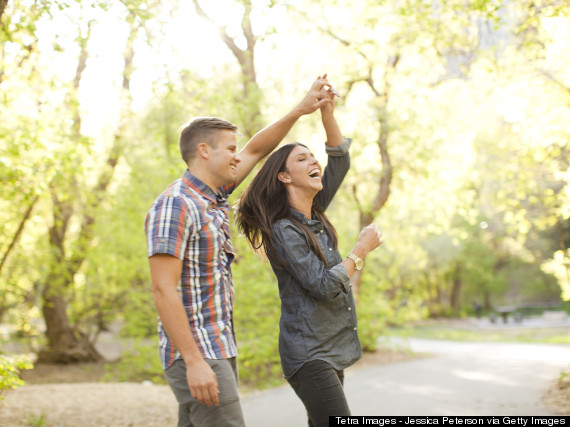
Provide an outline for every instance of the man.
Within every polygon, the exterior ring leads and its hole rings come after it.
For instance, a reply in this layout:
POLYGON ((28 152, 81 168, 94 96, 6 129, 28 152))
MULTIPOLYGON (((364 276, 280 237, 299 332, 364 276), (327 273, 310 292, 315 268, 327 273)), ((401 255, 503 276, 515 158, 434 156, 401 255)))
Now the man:
POLYGON ((245 426, 238 396, 236 359, 237 353, 233 321, 233 286, 230 265, 234 257, 229 234, 229 206, 226 198, 245 178, 257 163, 277 146, 301 116, 312 113, 330 101, 326 91, 331 87, 324 76, 317 79, 301 102, 284 117, 259 132, 238 152, 236 138, 237 126, 218 118, 195 118, 182 129, 180 136, 181 154, 188 167, 182 177, 170 185, 156 200, 147 215, 145 223, 153 294, 159 317, 159 343, 161 360, 165 375, 179 403, 179 426, 245 426))

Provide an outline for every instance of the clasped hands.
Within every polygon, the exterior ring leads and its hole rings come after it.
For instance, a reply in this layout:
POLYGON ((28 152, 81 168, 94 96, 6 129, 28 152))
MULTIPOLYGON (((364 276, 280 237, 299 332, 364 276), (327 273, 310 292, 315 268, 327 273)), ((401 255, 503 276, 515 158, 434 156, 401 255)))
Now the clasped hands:
POLYGON ((319 109, 323 109, 334 108, 334 96, 341 96, 334 88, 327 79, 327 74, 318 77, 311 87, 309 91, 299 105, 302 114, 310 114, 319 109))

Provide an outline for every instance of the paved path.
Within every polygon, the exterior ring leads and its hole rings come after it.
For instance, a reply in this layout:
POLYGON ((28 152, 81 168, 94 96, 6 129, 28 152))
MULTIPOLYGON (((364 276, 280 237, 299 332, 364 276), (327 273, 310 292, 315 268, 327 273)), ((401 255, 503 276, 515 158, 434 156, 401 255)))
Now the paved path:
MULTIPOLYGON (((395 415, 555 415, 542 405, 540 399, 548 384, 570 365, 570 345, 550 345, 544 344, 455 342, 423 339, 392 340, 392 344, 407 347, 416 352, 428 353, 433 356, 400 363, 346 371, 345 390, 353 415, 368 415, 372 416, 395 415)), ((270 425, 274 427, 306 426, 306 417, 303 406, 288 385, 244 398, 242 404, 248 427, 258 427, 270 425)))

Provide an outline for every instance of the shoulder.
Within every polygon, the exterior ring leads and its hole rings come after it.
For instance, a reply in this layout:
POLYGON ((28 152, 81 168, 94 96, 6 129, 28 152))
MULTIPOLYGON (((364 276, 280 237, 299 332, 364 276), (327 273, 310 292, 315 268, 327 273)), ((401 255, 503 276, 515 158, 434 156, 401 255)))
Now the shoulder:
POLYGON ((180 180, 177 180, 168 186, 155 200, 149 211, 162 212, 163 215, 174 216, 178 215, 183 212, 191 212, 199 210, 204 203, 201 196, 193 191, 180 180))
POLYGON ((289 219, 282 219, 275 222, 272 227, 273 233, 276 238, 283 244, 287 245, 299 240, 299 238, 305 239, 304 232, 294 222, 289 219))
POLYGON ((276 232, 282 232, 285 230, 298 230, 298 227, 289 219, 282 219, 275 221, 272 227, 273 231, 276 232))

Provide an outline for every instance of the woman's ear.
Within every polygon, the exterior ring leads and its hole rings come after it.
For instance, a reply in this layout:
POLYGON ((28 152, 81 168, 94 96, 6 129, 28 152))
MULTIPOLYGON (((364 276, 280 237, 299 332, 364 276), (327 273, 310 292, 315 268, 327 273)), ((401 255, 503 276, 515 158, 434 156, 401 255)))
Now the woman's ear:
POLYGON ((287 172, 281 172, 278 174, 278 178, 281 182, 285 183, 289 183, 291 182, 291 178, 289 176, 287 172))

